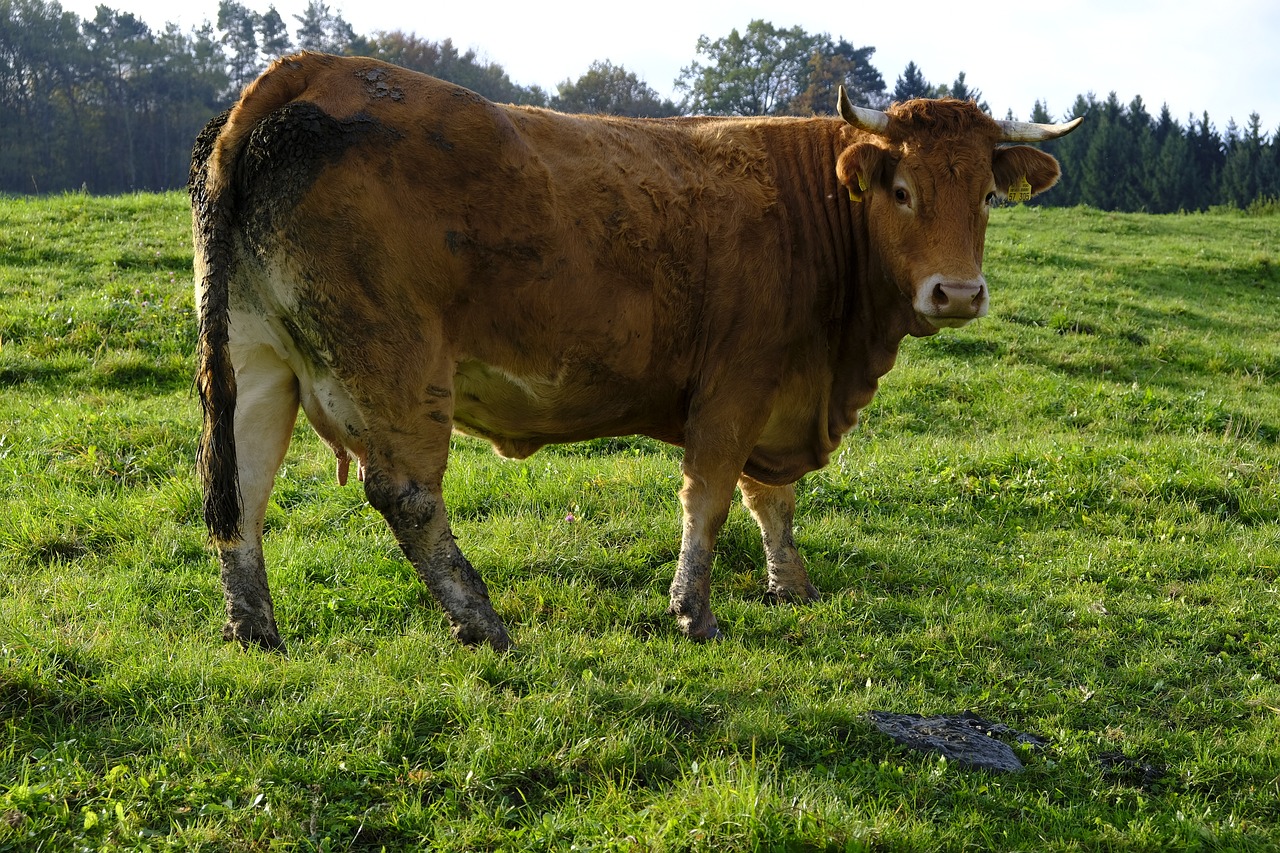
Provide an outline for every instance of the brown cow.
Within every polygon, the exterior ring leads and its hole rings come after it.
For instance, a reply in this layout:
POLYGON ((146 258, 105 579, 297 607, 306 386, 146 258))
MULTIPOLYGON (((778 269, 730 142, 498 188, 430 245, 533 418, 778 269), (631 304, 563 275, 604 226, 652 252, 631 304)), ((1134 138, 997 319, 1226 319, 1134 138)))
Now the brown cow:
POLYGON ((737 486, 763 533, 770 595, 803 602, 817 597, 793 540, 794 482, 826 462, 894 362, 900 341, 985 315, 988 295, 981 268, 989 209, 1001 197, 1044 191, 1060 176, 1056 160, 1035 148, 1000 143, 1054 138, 1075 127, 996 122, 968 102, 915 100, 879 112, 851 107, 841 91, 840 118, 714 118, 647 120, 565 115, 541 109, 494 105, 464 88, 368 59, 304 54, 278 61, 196 140, 191 183, 200 325, 198 383, 205 421, 199 456, 207 522, 219 554, 228 616, 224 638, 280 648, 262 552, 262 518, 299 409, 338 456, 340 481, 355 458, 367 493, 464 643, 510 644, 481 579, 454 542, 440 492, 452 428, 487 438, 503 456, 526 457, 544 444, 639 433, 684 447, 683 539, 669 607, 690 639, 718 636, 708 594, 714 542, 737 486))

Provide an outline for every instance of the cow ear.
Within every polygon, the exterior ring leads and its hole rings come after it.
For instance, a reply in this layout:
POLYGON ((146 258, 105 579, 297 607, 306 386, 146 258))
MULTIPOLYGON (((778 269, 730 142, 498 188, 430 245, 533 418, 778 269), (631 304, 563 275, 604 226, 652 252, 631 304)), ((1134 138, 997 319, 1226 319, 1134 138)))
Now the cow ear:
POLYGON ((849 147, 840 154, 837 163, 837 178, 847 188, 851 201, 862 201, 864 195, 877 180, 884 161, 885 151, 876 145, 869 143, 861 143, 849 147))
POLYGON ((1060 168, 1056 159, 1043 151, 1029 146, 1020 145, 1008 147, 997 148, 993 156, 993 173, 997 191, 1001 196, 1014 201, 1026 201, 1032 196, 1048 189, 1056 183, 1060 175, 1060 168))

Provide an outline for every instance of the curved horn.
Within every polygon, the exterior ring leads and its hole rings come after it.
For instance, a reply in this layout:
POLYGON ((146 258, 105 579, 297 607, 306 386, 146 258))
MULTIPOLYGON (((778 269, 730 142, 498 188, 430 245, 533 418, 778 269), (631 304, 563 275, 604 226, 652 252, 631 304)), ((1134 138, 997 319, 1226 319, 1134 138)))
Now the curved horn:
POLYGON ((857 128, 882 136, 886 135, 890 119, 886 113, 876 110, 852 106, 842 84, 838 91, 838 99, 839 111, 843 119, 849 124, 857 128))
POLYGON ((1044 124, 1004 120, 998 121, 1003 133, 1000 142, 1038 142, 1058 138, 1067 134, 1076 129, 1083 122, 1083 117, 1078 117, 1071 121, 1061 124, 1044 124))

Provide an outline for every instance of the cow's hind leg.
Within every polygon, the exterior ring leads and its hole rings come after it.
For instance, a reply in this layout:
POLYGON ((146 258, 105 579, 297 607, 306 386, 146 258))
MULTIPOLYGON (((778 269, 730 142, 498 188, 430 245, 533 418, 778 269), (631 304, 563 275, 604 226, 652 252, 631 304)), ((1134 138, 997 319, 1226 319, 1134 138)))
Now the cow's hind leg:
POLYGON ((264 517, 275 477, 288 447, 299 406, 297 379, 289 367, 267 346, 256 346, 234 353, 237 391, 234 427, 241 510, 239 540, 216 542, 227 615, 222 638, 281 652, 285 647, 278 632, 264 561, 262 540, 264 517))
POLYGON ((779 601, 805 602, 815 600, 820 596, 809 579, 801 556, 795 544, 793 530, 795 507, 794 485, 769 486, 744 475, 738 480, 744 504, 756 520, 761 530, 767 564, 768 578, 767 594, 779 601))
POLYGON ((365 488, 368 501, 383 515, 418 575, 447 614, 455 639, 472 646, 485 642, 502 651, 511 645, 504 625, 492 606, 485 583, 458 547, 450 529, 441 489, 451 435, 451 391, 446 384, 424 384, 425 392, 419 400, 389 412, 382 406, 378 417, 366 416, 368 422, 365 488))

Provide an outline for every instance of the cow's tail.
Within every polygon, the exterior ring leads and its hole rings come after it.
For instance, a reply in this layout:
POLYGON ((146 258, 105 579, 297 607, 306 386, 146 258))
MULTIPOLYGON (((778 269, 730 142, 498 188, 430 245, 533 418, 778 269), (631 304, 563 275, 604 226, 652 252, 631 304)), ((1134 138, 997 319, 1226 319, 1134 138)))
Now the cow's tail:
POLYGON ((235 107, 212 120, 198 136, 193 151, 189 185, 192 213, 198 320, 197 370, 196 383, 203 414, 203 428, 197 452, 197 472, 203 488, 203 516, 215 542, 231 542, 241 539, 241 500, 237 471, 234 425, 237 391, 229 344, 229 288, 238 262, 235 248, 236 172, 241 153, 254 126, 268 114, 298 97, 306 88, 307 69, 315 63, 327 64, 325 57, 305 54, 277 61, 268 71, 247 87, 235 107))
POLYGON ((229 283, 236 261, 232 240, 234 198, 229 190, 232 182, 224 179, 222 189, 215 192, 210 155, 229 116, 224 113, 209 123, 198 137, 193 152, 189 188, 191 199, 198 321, 196 384, 203 412, 203 428, 196 456, 197 470, 204 494, 203 515, 212 539, 223 543, 240 539, 241 510, 234 431, 236 384, 229 348, 229 283))

